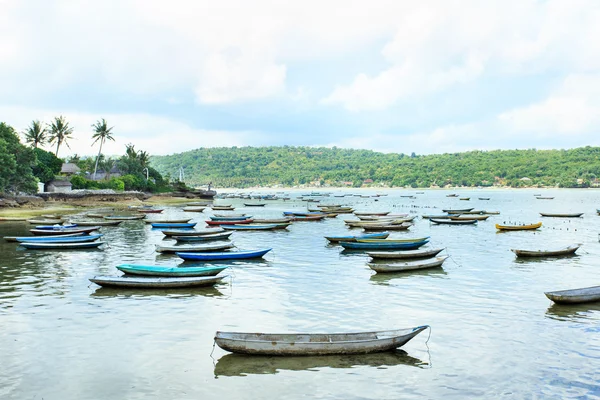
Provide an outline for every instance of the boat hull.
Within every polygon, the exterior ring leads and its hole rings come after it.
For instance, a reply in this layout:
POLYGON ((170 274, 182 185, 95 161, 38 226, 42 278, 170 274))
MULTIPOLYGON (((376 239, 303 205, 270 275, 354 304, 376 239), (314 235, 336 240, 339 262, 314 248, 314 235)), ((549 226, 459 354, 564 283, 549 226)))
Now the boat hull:
POLYGON ((73 243, 55 243, 43 242, 39 243, 27 242, 23 242, 19 245, 28 249, 53 250, 62 250, 85 249, 96 248, 105 243, 103 242, 95 242, 73 243))
POLYGON ((570 255, 574 254, 580 246, 575 244, 574 246, 570 246, 566 248, 557 250, 530 250, 510 249, 519 257, 554 257, 570 255))
POLYGON ((148 277, 127 277, 105 276, 97 276, 88 280, 103 287, 110 287, 136 289, 164 289, 212 286, 222 281, 227 276, 217 277, 183 277, 179 278, 167 277, 160 278, 148 277))
POLYGON ((115 267, 128 275, 150 276, 173 277, 190 277, 211 276, 215 276, 227 268, 227 266, 219 267, 171 267, 149 266, 133 265, 126 264, 115 267))
POLYGON ((380 264, 372 263, 368 264, 369 268, 370 268, 378 273, 388 273, 410 271, 417 270, 440 267, 447 258, 448 257, 438 257, 431 260, 420 261, 406 262, 394 264, 380 264))
POLYGON ((416 249, 428 243, 428 239, 423 241, 416 242, 396 243, 370 243, 348 242, 340 242, 340 245, 346 249, 351 250, 381 250, 385 249, 394 250, 401 250, 399 249, 411 250, 416 249))
POLYGON ((600 286, 594 286, 594 287, 548 292, 544 293, 549 299, 558 304, 576 304, 592 302, 596 302, 600 301, 600 286))
POLYGON ((185 260, 194 260, 203 261, 218 260, 241 259, 245 259, 258 258, 262 257, 272 249, 264 249, 266 250, 250 251, 227 252, 215 253, 201 253, 179 252, 176 253, 179 257, 185 260))
POLYGON ((429 250, 415 250, 411 251, 391 252, 367 252, 367 254, 374 259, 421 259, 430 258, 434 257, 444 249, 431 249, 429 250))

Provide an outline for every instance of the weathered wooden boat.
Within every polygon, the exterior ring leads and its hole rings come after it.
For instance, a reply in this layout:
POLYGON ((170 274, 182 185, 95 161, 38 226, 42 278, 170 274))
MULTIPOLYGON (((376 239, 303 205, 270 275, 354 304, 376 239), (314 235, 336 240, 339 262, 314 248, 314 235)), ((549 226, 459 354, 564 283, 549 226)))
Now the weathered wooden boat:
POLYGON ((183 211, 188 212, 203 212, 206 207, 192 206, 188 206, 183 208, 183 211))
POLYGON ((95 248, 100 246, 106 242, 93 241, 95 242, 71 243, 64 243, 48 242, 44 242, 21 242, 19 245, 28 249, 58 250, 84 249, 95 248))
POLYGON ((429 236, 425 237, 416 238, 394 239, 389 239, 385 238, 383 239, 377 238, 373 238, 357 239, 354 241, 361 243, 405 243, 420 242, 426 240, 430 238, 429 236))
POLYGON ((441 214, 437 215, 433 214, 428 214, 430 215, 422 215, 421 218, 426 219, 432 219, 430 218, 439 219, 450 219, 452 215, 445 215, 441 214))
POLYGON ((269 249, 251 250, 243 250, 227 252, 204 253, 196 252, 177 252, 176 254, 181 258, 185 260, 190 260, 205 261, 218 260, 241 259, 245 259, 258 258, 262 257, 267 253, 272 250, 270 247, 269 249))
POLYGON ((229 352, 254 355, 277 356, 307 356, 355 354, 364 354, 391 351, 402 346, 429 326, 419 326, 419 327, 395 330, 351 333, 298 333, 278 334, 260 333, 216 332, 214 340, 219 347, 229 352))
POLYGON ((120 224, 124 221, 120 220, 112 221, 92 221, 80 220, 82 221, 76 220, 72 220, 74 221, 68 221, 70 222, 77 225, 78 226, 115 226, 120 224))
POLYGON ((450 214, 455 213, 464 213, 472 211, 475 208, 466 208, 464 209, 442 209, 442 213, 443 212, 450 214))
POLYGON ((401 249, 410 250, 417 249, 425 244, 429 242, 429 240, 425 240, 417 242, 408 242, 380 243, 371 243, 349 242, 339 242, 342 247, 349 250, 387 250, 385 249, 394 250, 403 250, 401 249))
POLYGON ((188 276, 192 277, 203 276, 215 276, 227 268, 229 266, 203 267, 175 267, 153 266, 122 264, 115 267, 119 270, 129 275, 153 276, 174 277, 179 277, 188 276))
POLYGON ((314 212, 312 211, 303 212, 297 211, 284 211, 282 214, 286 217, 291 218, 295 216, 320 216, 325 214, 321 211, 314 212))
POLYGON ((575 253, 581 245, 579 244, 574 244, 561 249, 555 250, 531 250, 513 249, 510 250, 515 253, 517 257, 553 257, 571 255, 575 253))
POLYGON ((155 223, 187 223, 193 219, 188 217, 188 218, 168 219, 145 219, 144 222, 148 224, 155 223))
POLYGON ((452 211, 447 214, 451 215, 480 215, 484 213, 483 210, 472 210, 470 211, 464 212, 460 212, 452 211))
POLYGON ((156 252, 163 253, 191 252, 209 252, 226 250, 234 247, 233 243, 227 243, 223 244, 204 245, 182 246, 166 246, 156 245, 156 252))
POLYGON ((250 219, 253 217, 251 216, 226 216, 224 217, 212 216, 209 218, 213 221, 236 221, 250 219))
POLYGON ((227 240, 234 232, 226 232, 222 231, 224 232, 218 233, 205 235, 183 236, 178 236, 176 235, 171 237, 179 242, 202 242, 222 240, 227 240))
POLYGON ((327 216, 324 214, 320 215, 315 215, 301 216, 297 215, 292 217, 292 220, 295 221, 319 221, 325 218, 327 216))
POLYGON ((466 220, 475 220, 480 221, 489 219, 489 215, 451 215, 448 219, 457 221, 466 220))
POLYGON ((405 262, 390 264, 370 263, 368 264, 369 268, 370 268, 378 273, 384 273, 399 272, 417 270, 440 267, 447 258, 447 256, 442 256, 431 259, 416 261, 405 262))
POLYGON ((195 227, 196 223, 151 223, 151 227, 154 228, 173 228, 178 229, 187 228, 191 228, 195 227))
POLYGON ((362 221, 376 221, 389 220, 400 219, 408 217, 408 214, 404 213, 405 214, 389 214, 385 216, 357 216, 358 219, 362 221))
POLYGON ((536 196, 536 199, 541 199, 550 200, 554 199, 554 197, 542 196, 536 196))
POLYGON ((407 251, 387 252, 367 252, 367 254, 374 259, 423 259, 435 257, 438 254, 444 249, 440 248, 438 249, 412 250, 407 251))
POLYGON ((384 212, 379 212, 375 211, 371 212, 367 211, 360 212, 362 211, 354 211, 354 215, 359 216, 384 216, 390 214, 390 211, 384 212))
POLYGON ((215 213, 214 216, 219 217, 247 217, 247 214, 243 213, 235 213, 225 214, 215 213))
POLYGON ((61 225, 60 224, 52 225, 39 225, 35 226, 35 229, 46 229, 51 230, 62 229, 66 229, 73 228, 77 227, 77 224, 70 223, 66 223, 61 225))
POLYGON ((445 196, 447 197, 458 197, 458 194, 449 194, 447 195, 445 196))
POLYGON ((413 221, 414 217, 408 218, 400 218, 387 220, 367 221, 358 221, 344 220, 345 224, 350 227, 361 227, 377 225, 397 225, 413 221))
POLYGON ((381 225, 377 224, 361 226, 361 227, 365 232, 374 231, 396 231, 405 230, 409 229, 412 225, 412 224, 408 222, 403 222, 405 223, 397 224, 385 224, 381 225))
POLYGON ((508 231, 527 230, 534 230, 539 228, 542 226, 542 222, 539 222, 534 224, 514 225, 505 225, 497 224, 495 225, 496 229, 504 231, 508 231))
POLYGON ((375 233, 359 235, 352 235, 330 236, 324 236, 329 242, 333 242, 335 243, 343 241, 348 242, 354 242, 358 239, 384 239, 389 236, 389 232, 383 232, 379 233, 375 233))
POLYGON ((89 233, 100 229, 100 226, 93 226, 91 227, 83 227, 79 228, 79 227, 63 229, 57 229, 53 230, 49 229, 30 229, 30 232, 37 236, 42 235, 58 235, 74 233, 89 233))
POLYGON ((584 213, 543 213, 539 212, 542 217, 548 217, 567 218, 577 218, 581 217, 584 213))
POLYGON ((101 234, 91 235, 86 235, 80 234, 77 236, 70 236, 64 237, 67 235, 49 236, 44 236, 22 237, 15 237, 15 241, 23 243, 68 243, 89 242, 94 241, 105 235, 101 234))
POLYGON ((66 220, 62 219, 28 219, 27 222, 31 224, 42 225, 51 225, 60 224, 64 222, 66 220))
POLYGON ((274 224, 267 224, 261 225, 257 224, 237 225, 224 225, 222 229, 229 230, 237 230, 252 231, 273 230, 286 229, 292 223, 288 223, 274 224))
POLYGON ((488 197, 480 197, 477 199, 482 200, 490 200, 490 198, 488 197))
POLYGON ((163 209, 140 209, 136 211, 140 213, 147 213, 145 214, 152 213, 162 213, 163 211, 163 209))
POLYGON ((211 206, 212 210, 217 210, 222 211, 229 210, 233 210, 236 208, 229 206, 211 206))
POLYGON ((547 292, 545 292, 546 297, 556 303, 561 304, 575 304, 592 302, 596 302, 600 301, 600 286, 593 286, 595 287, 590 287, 566 290, 547 292))
POLYGON ((459 200, 464 201, 469 201, 470 199, 470 197, 465 197, 463 198, 459 198, 459 200))
POLYGON ((487 215, 498 215, 501 213, 498 211, 484 211, 486 210, 482 211, 482 214, 487 215))
POLYGON ((251 223, 255 220, 251 219, 240 220, 230 221, 215 221, 209 220, 205 221, 207 225, 228 225, 247 224, 251 223))
POLYGON ((193 277, 162 277, 158 278, 152 277, 138 277, 116 276, 96 276, 88 280, 103 287, 114 287, 136 289, 163 289, 184 288, 208 286, 212 286, 222 281, 226 276, 217 277, 213 276, 193 277))
POLYGON ((266 206, 266 203, 244 203, 245 206, 250 207, 262 207, 266 206))
POLYGON ((429 219, 432 223, 437 224, 458 225, 464 225, 475 224, 479 221, 475 219, 462 220, 452 219, 439 219, 431 218, 429 219))
POLYGON ((130 220, 140 220, 146 218, 146 215, 129 215, 131 216, 123 215, 110 215, 108 216, 103 216, 104 219, 109 220, 119 220, 123 221, 130 220))
POLYGON ((224 229, 219 227, 217 228, 209 228, 202 230, 185 229, 171 230, 162 230, 161 232, 166 236, 200 236, 211 235, 224 232, 224 229))
POLYGON ((292 219, 290 218, 274 218, 272 219, 254 219, 254 223, 266 224, 279 223, 287 223, 292 221, 292 219))
POLYGON ((16 242, 21 238, 25 239, 46 238, 54 238, 58 237, 62 238, 67 237, 76 237, 86 235, 83 233, 73 233, 71 234, 56 235, 52 235, 26 236, 7 236, 3 237, 4 240, 8 242, 16 242))

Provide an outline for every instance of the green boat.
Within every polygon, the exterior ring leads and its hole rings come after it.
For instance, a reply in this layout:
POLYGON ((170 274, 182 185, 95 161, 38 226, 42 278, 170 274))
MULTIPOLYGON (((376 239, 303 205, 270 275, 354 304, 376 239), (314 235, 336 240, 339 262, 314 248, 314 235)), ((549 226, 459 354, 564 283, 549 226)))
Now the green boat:
POLYGON ((176 277, 214 276, 229 267, 225 266, 209 267, 172 267, 152 266, 136 265, 124 264, 116 267, 116 268, 125 273, 131 275, 153 276, 176 277))

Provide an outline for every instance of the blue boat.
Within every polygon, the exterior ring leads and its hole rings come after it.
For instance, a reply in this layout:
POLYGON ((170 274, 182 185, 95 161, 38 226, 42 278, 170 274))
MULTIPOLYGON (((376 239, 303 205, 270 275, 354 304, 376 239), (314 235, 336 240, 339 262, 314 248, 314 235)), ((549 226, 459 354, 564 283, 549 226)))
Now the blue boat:
POLYGON ((270 247, 269 249, 253 250, 244 250, 228 252, 195 253, 189 253, 177 252, 176 255, 185 260, 200 260, 204 261, 217 260, 242 259, 259 258, 263 256, 267 253, 272 250, 270 247))
POLYGON ((68 237, 57 236, 43 237, 16 237, 15 240, 22 243, 76 243, 91 242, 96 240, 103 236, 103 234, 94 234, 96 235, 91 235, 68 237))
POLYGON ((284 211, 283 214, 285 216, 301 216, 299 217, 308 216, 316 216, 326 214, 322 212, 304 212, 288 211, 284 211))
POLYGON ((28 249, 41 249, 48 250, 52 249, 59 250, 80 249, 97 248, 105 242, 95 241, 94 242, 74 243, 66 243, 44 242, 23 242, 19 245, 28 249))
POLYGON ((192 236, 170 236, 175 240, 183 242, 213 241, 220 240, 225 240, 229 238, 234 232, 224 232, 222 233, 218 233, 210 235, 192 236))
POLYGON ((72 224, 58 225, 43 225, 35 226, 35 229, 43 229, 56 230, 72 228, 77 227, 78 225, 74 223, 70 223, 72 224))
POLYGON ((340 241, 349 242, 353 242, 359 239, 384 239, 389 236, 389 232, 381 232, 379 233, 375 233, 359 235, 353 235, 333 236, 325 237, 328 241, 333 242, 342 242, 340 241))
POLYGON ((253 217, 251 216, 234 216, 230 217, 226 216, 211 216, 210 219, 214 221, 239 221, 243 220, 250 219, 253 217))
POLYGON ((152 228, 192 228, 197 224, 195 223, 153 223, 151 224, 152 228))
POLYGON ((154 276, 176 277, 193 276, 214 276, 216 275, 228 267, 229 266, 203 267, 178 267, 152 266, 136 265, 124 264, 116 267, 116 268, 125 273, 131 275, 154 276))
POLYGON ((416 242, 402 242, 382 243, 378 242, 374 243, 354 242, 340 242, 340 244, 344 249, 353 250, 384 250, 382 249, 391 250, 411 250, 416 249, 420 247, 429 242, 429 240, 424 240, 416 242))

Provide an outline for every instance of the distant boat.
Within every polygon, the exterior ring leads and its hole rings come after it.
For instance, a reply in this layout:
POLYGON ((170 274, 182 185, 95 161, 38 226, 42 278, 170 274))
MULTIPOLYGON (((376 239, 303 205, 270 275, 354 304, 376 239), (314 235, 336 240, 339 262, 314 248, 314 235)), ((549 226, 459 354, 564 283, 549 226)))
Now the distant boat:
POLYGON ((490 198, 488 197, 480 197, 477 199, 482 200, 490 200, 490 198))
POLYGON ((505 225, 497 224, 495 225, 496 229, 506 231, 528 230, 534 230, 539 228, 542 226, 542 222, 538 222, 540 223, 521 225, 505 225))
POLYGON ((162 233, 166 236, 200 236, 211 235, 224 232, 223 228, 219 227, 217 228, 208 228, 203 230, 185 229, 161 230, 161 234, 162 233))
POLYGON ((596 302, 600 301, 600 286, 595 286, 593 287, 581 288, 577 289, 563 290, 559 291, 545 292, 545 294, 548 298, 554 302, 560 304, 575 304, 592 302, 596 302))
POLYGON ((193 228, 196 224, 197 223, 151 223, 152 228, 193 228))
POLYGON ((227 252, 207 253, 203 253, 197 252, 193 253, 183 252, 177 252, 176 254, 181 258, 185 260, 207 261, 216 260, 243 259, 258 258, 262 257, 267 253, 273 249, 269 248, 268 249, 254 250, 244 250, 227 252))
POLYGON ((234 247, 233 243, 227 243, 223 244, 208 244, 184 246, 166 246, 156 245, 156 252, 163 253, 191 252, 209 252, 226 250, 234 247))
POLYGON ((261 225, 257 224, 255 225, 251 224, 243 225, 223 225, 223 229, 228 230, 252 231, 274 230, 285 229, 292 223, 288 223, 272 224, 265 224, 261 225))
POLYGON ((397 330, 350 333, 303 333, 281 334, 259 333, 216 332, 214 340, 218 346, 224 350, 236 353, 255 355, 276 356, 314 356, 344 354, 365 354, 392 351, 404 345, 419 333, 428 328, 428 326, 420 326, 413 328, 397 330))
POLYGON ((213 221, 237 221, 244 220, 252 218, 252 216, 212 216, 209 218, 213 221))
POLYGON ((464 197, 466 198, 461 198, 458 200, 469 201, 470 199, 470 197, 464 197))
POLYGON ((193 219, 191 218, 181 218, 177 219, 147 219, 143 221, 148 224, 155 223, 187 223, 193 219))
POLYGON ((58 238, 77 237, 86 235, 85 233, 79 232, 77 233, 66 234, 60 235, 47 235, 25 236, 21 236, 23 237, 15 236, 7 236, 3 237, 4 240, 8 242, 15 242, 20 241, 17 239, 25 239, 25 241, 28 241, 27 239, 31 239, 29 241, 33 241, 37 238, 43 239, 58 238))
POLYGON ((129 275, 156 276, 172 277, 195 276, 214 276, 229 267, 228 266, 206 267, 174 267, 152 266, 124 264, 116 267, 119 270, 129 275))
POLYGON ((479 221, 476 219, 439 219, 431 218, 429 219, 432 223, 436 224, 455 225, 462 225, 475 224, 479 221))
POLYGON ((207 225, 233 225, 244 224, 248 224, 253 222, 253 219, 246 219, 244 220, 224 221, 219 221, 207 220, 205 221, 207 225))
POLYGON ((206 235, 181 236, 176 235, 170 237, 180 242, 202 242, 222 240, 227 240, 234 232, 222 232, 206 235))
POLYGON ((80 234, 77 236, 57 235, 49 236, 20 237, 15 237, 16 242, 35 243, 76 243, 91 242, 96 240, 103 236, 103 234, 87 235, 80 234))
POLYGON ((80 221, 74 220, 76 221, 70 221, 70 222, 75 224, 78 226, 115 226, 120 224, 124 221, 120 220, 112 221, 96 221, 98 220, 90 221, 80 221))
POLYGON ((146 218, 146 215, 142 214, 143 215, 127 216, 117 216, 113 215, 107 216, 103 216, 104 219, 111 220, 123 220, 121 221, 130 220, 138 220, 146 218))
POLYGON ((466 208, 464 209, 443 209, 442 212, 449 213, 462 213, 469 212, 475 209, 473 208, 466 208))
POLYGON ((21 242, 19 245, 28 249, 64 250, 69 249, 81 249, 96 248, 105 243, 96 241, 95 242, 73 243, 66 243, 44 242, 21 242))
POLYGON ((447 195, 445 196, 447 197, 458 197, 458 194, 449 194, 447 195))
POLYGON ((556 250, 532 250, 510 249, 519 257, 552 257, 570 255, 574 254, 581 245, 577 244, 575 245, 571 245, 562 249, 556 250))
POLYGON ((151 277, 134 277, 112 276, 96 276, 88 280, 103 287, 112 287, 136 289, 157 289, 182 288, 208 286, 212 286, 222 281, 227 276, 216 277, 212 276, 204 277, 163 277, 159 278, 151 277))
POLYGON ((354 214, 358 216, 383 216, 391 213, 389 212, 391 211, 383 212, 379 212, 375 211, 371 212, 367 211, 359 212, 361 211, 354 211, 354 214))
POLYGON ((90 233, 101 228, 98 226, 91 226, 93 227, 79 228, 79 227, 63 229, 30 229, 30 232, 37 236, 44 235, 58 235, 74 233, 90 233))
POLYGON ((400 272, 440 267, 443 263, 448 257, 446 256, 442 256, 431 259, 415 261, 403 262, 392 264, 388 264, 370 263, 368 264, 369 268, 370 268, 378 273, 385 273, 400 272))
POLYGON ((577 218, 581 217, 584 213, 540 213, 541 216, 546 217, 569 218, 577 218))
POLYGON ((543 199, 550 200, 555 198, 553 197, 541 196, 537 196, 536 199, 543 199))
POLYGON ((404 222, 399 224, 375 224, 359 226, 366 232, 369 231, 395 231, 406 230, 410 228, 412 224, 408 222, 404 222))
POLYGON ((434 257, 442 251, 444 250, 440 248, 438 249, 412 250, 407 251, 387 252, 367 252, 367 254, 374 259, 422 259, 434 257))
POLYGON ((319 221, 325 218, 327 216, 324 214, 320 214, 322 215, 311 215, 303 216, 297 215, 292 217, 292 220, 295 221, 319 221))
POLYGON ((353 242, 359 239, 364 239, 375 238, 384 239, 389 236, 389 232, 383 232, 379 233, 375 233, 359 235, 352 235, 330 236, 324 237, 330 242, 334 242, 334 243, 342 241, 349 242, 353 242))
POLYGON ((203 212, 206 207, 192 206, 187 206, 183 208, 183 211, 188 212, 203 212))
POLYGON ((27 222, 31 224, 42 225, 56 225, 60 224, 64 222, 64 219, 28 219, 27 222))
POLYGON ((57 230, 64 229, 73 228, 77 227, 77 224, 71 223, 67 223, 69 224, 57 225, 41 225, 35 226, 35 229, 40 229, 57 230))
POLYGON ((430 240, 422 240, 424 241, 412 242, 399 242, 387 243, 371 243, 349 242, 340 242, 340 245, 346 249, 351 250, 382 250, 386 249, 393 250, 402 250, 400 249, 411 250, 416 249, 426 244, 430 240))
POLYGON ((266 203, 244 203, 245 206, 250 207, 262 207, 266 206, 266 203))
POLYGON ((162 213, 163 209, 140 209, 136 211, 138 212, 143 213, 162 213))
POLYGON ((286 223, 292 221, 292 218, 273 218, 271 219, 254 219, 254 223, 267 224, 271 224, 276 223, 274 224, 281 223, 286 223))

